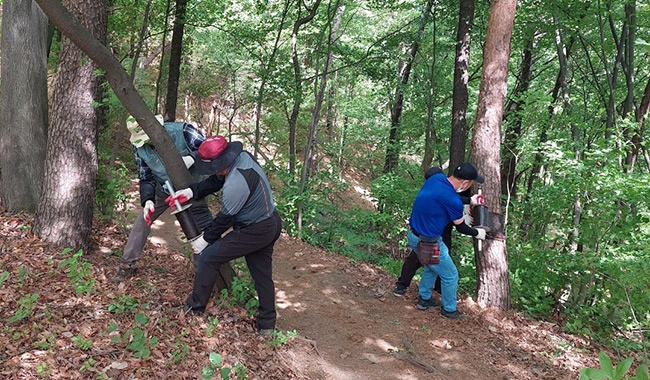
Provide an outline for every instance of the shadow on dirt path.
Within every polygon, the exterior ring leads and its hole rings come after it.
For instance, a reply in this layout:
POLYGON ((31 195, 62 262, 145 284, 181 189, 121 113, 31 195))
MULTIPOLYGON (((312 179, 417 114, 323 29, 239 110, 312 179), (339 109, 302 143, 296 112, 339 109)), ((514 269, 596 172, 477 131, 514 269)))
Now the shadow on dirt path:
POLYGON ((278 330, 294 330, 310 344, 313 349, 295 353, 295 366, 304 370, 307 378, 333 380, 392 379, 409 380, 439 378, 450 379, 571 379, 577 377, 569 357, 549 358, 566 338, 557 334, 554 325, 525 319, 511 313, 480 312, 467 300, 459 302, 459 309, 468 315, 464 320, 450 320, 440 317, 438 308, 421 311, 416 308, 417 288, 413 285, 405 297, 399 298, 392 294, 394 277, 371 265, 348 262, 346 258, 283 236, 276 246, 274 257, 274 274, 279 314, 278 330))

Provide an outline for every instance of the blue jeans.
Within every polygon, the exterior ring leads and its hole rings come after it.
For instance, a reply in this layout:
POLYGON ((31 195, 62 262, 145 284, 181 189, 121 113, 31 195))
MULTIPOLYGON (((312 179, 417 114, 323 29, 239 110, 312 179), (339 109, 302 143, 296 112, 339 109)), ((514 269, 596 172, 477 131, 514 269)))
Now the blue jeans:
MULTIPOLYGON (((452 312, 457 310, 457 291, 459 278, 457 269, 450 256, 448 248, 444 243, 441 237, 438 238, 440 249, 440 263, 437 265, 425 265, 419 286, 419 294, 422 299, 427 300, 431 299, 432 295, 432 289, 437 278, 440 277, 441 281, 441 296, 442 306, 445 311, 452 312)), ((407 237, 409 245, 415 252, 419 239, 410 229, 407 237)))

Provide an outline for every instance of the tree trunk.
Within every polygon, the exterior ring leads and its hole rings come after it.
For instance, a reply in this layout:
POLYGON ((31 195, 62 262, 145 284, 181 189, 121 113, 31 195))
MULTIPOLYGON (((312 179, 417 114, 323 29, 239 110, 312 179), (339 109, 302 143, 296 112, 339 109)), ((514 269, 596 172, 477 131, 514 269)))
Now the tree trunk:
POLYGON ((517 83, 512 93, 511 100, 507 105, 503 120, 510 119, 505 131, 505 136, 502 151, 502 174, 501 194, 509 199, 516 196, 517 188, 516 180, 517 176, 516 166, 518 153, 517 148, 518 143, 522 136, 522 115, 525 111, 525 107, 523 104, 523 98, 530 86, 535 58, 532 52, 536 45, 536 36, 533 36, 524 50, 517 83))
MULTIPOLYGON (((67 38, 63 39, 50 107, 51 113, 43 188, 34 223, 34 233, 44 241, 89 252, 91 245, 91 236, 98 165, 97 148, 97 133, 99 121, 99 113, 93 102, 100 102, 100 78, 94 73, 98 68, 96 63, 87 59, 85 54, 67 38)), ((67 4, 95 38, 101 41, 105 40, 107 31, 107 7, 103 1, 91 0, 72 0, 67 4)))
MULTIPOLYGON (((160 147, 159 153, 166 168, 172 182, 177 189, 188 187, 194 182, 171 138, 138 94, 129 76, 123 68, 121 64, 109 50, 90 34, 88 30, 81 25, 77 19, 65 9, 61 3, 47 0, 35 0, 57 28, 105 71, 105 75, 119 100, 149 136, 153 144, 160 147)), ((225 283, 230 287, 234 272, 229 265, 221 265, 220 272, 223 282, 217 280, 217 289, 225 283)), ((68 207, 78 207, 75 202, 68 207)))
POLYGON ((298 54, 297 43, 299 30, 301 26, 311 21, 315 16, 319 7, 321 0, 317 0, 311 8, 307 8, 308 14, 304 17, 300 18, 302 2, 298 2, 298 19, 293 26, 291 40, 291 56, 294 74, 293 97, 293 101, 292 110, 288 120, 289 126, 289 172, 292 177, 296 169, 296 139, 297 121, 302 103, 303 98, 302 77, 302 70, 298 54))
MULTIPOLYGON (((511 39, 516 7, 516 0, 496 0, 492 2, 488 24, 483 59, 483 69, 472 146, 472 160, 487 179, 483 185, 487 205, 490 212, 498 216, 502 215, 500 197, 500 157, 501 125, 507 88, 507 78, 511 39)), ((497 307, 503 310, 508 310, 510 306, 509 276, 505 236, 501 231, 491 232, 482 245, 482 249, 476 251, 477 289, 477 300, 479 305, 497 307)))
MULTIPOLYGON (((336 20, 331 27, 327 48, 327 54, 320 80, 320 84, 319 89, 316 95, 315 106, 312 115, 306 149, 305 150, 304 160, 299 188, 299 195, 302 195, 307 187, 310 171, 315 162, 317 130, 319 122, 320 112, 325 94, 329 70, 333 57, 332 48, 337 38, 338 29, 346 6, 340 6, 337 0, 335 8, 337 12, 336 20)), ((303 204, 301 200, 298 204, 298 216, 297 221, 299 238, 302 238, 302 220, 303 204)))
POLYGON ((475 0, 461 0, 460 3, 458 26, 456 38, 456 49, 454 75, 454 83, 452 99, 452 118, 450 144, 449 152, 450 152, 449 162, 450 174, 456 166, 465 161, 466 148, 468 132, 466 116, 468 105, 468 97, 469 65, 471 34, 473 23, 475 4, 475 0))
POLYGON ((401 139, 400 134, 401 131, 400 124, 401 115, 403 111, 404 95, 404 88, 408 82, 414 60, 417 54, 425 27, 428 23, 433 5, 433 0, 429 0, 421 16, 418 31, 416 37, 410 44, 407 54, 406 59, 399 63, 399 78, 398 85, 395 92, 395 99, 390 111, 391 115, 391 122, 386 152, 385 162, 383 172, 388 173, 392 172, 397 168, 400 152, 401 139))
POLYGON ((168 74, 167 91, 165 102, 164 121, 176 121, 176 111, 178 100, 178 90, 180 74, 180 69, 182 57, 182 51, 184 28, 186 20, 187 5, 188 0, 176 0, 174 24, 173 28, 170 55, 169 67, 168 74))
POLYGON ((46 154, 47 130, 47 58, 48 22, 45 15, 38 6, 30 0, 4 0, 2 10, 1 73, 0 104, 1 108, 0 117, 0 199, 7 211, 13 212, 26 211, 32 212, 36 210, 44 174, 44 166, 46 154))

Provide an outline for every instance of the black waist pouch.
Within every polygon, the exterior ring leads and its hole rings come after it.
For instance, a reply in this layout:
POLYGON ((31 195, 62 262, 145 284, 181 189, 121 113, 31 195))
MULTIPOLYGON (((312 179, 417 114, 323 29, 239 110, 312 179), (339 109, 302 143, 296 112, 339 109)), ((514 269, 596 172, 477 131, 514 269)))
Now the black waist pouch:
POLYGON ((439 243, 437 238, 420 237, 420 240, 417 246, 416 252, 419 260, 422 265, 438 265, 440 262, 440 248, 439 243))

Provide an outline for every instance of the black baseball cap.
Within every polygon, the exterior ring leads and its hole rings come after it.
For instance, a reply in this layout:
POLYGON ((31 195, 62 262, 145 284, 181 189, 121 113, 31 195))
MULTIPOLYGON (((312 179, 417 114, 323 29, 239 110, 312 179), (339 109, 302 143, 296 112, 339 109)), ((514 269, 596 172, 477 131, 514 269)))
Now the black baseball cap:
POLYGON ((484 177, 480 176, 476 168, 470 163, 465 162, 461 164, 455 168, 453 172, 453 176, 460 179, 469 180, 473 180, 479 183, 484 183, 484 177))

